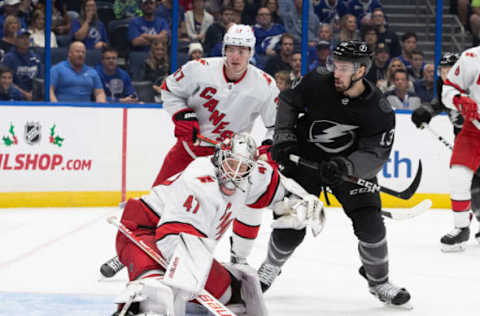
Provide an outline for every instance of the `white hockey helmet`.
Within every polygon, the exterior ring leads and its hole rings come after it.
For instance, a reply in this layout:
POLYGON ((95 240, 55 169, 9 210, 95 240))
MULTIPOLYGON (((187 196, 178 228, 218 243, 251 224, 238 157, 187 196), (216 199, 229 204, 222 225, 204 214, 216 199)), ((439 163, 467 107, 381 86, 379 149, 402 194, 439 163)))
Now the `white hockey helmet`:
POLYGON ((225 50, 227 45, 247 47, 251 48, 250 49, 250 58, 253 58, 256 40, 252 27, 248 25, 238 24, 234 24, 227 31, 224 36, 222 48, 222 55, 225 56, 225 50))
POLYGON ((214 164, 217 168, 217 176, 222 192, 226 195, 231 195, 235 192, 236 188, 242 188, 242 184, 248 179, 252 171, 256 165, 257 153, 257 148, 255 140, 248 133, 240 133, 235 135, 230 139, 226 140, 217 146, 216 150, 212 159, 214 164))

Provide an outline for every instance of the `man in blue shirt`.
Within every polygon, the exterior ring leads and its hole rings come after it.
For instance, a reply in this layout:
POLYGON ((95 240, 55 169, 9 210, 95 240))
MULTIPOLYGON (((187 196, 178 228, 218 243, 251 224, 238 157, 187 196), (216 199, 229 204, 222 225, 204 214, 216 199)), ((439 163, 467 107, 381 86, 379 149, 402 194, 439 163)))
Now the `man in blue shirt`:
POLYGON ((22 93, 18 89, 13 86, 13 73, 7 66, 0 65, 0 100, 5 101, 19 101, 24 100, 22 93))
POLYGON ((341 17, 342 17, 349 12, 346 6, 346 1, 340 0, 320 0, 314 7, 314 12, 318 17, 320 22, 327 24, 335 23, 339 21, 341 17))
POLYGON ((258 10, 256 20, 257 24, 253 27, 256 40, 256 46, 255 50, 257 54, 271 56, 276 55, 276 49, 279 45, 280 38, 282 34, 286 32, 285 28, 281 25, 277 23, 272 23, 272 19, 270 10, 266 7, 260 7, 258 10))
POLYGON ((15 84, 26 100, 32 100, 33 83, 33 79, 40 76, 41 64, 39 56, 29 49, 30 43, 30 33, 25 29, 20 29, 17 33, 17 37, 15 41, 15 48, 4 56, 3 63, 5 65, 12 70, 14 75, 13 80, 15 84))
POLYGON ((148 51, 152 42, 157 39, 167 41, 169 33, 168 32, 169 29, 167 21, 159 17, 154 15, 155 9, 155 0, 141 0, 141 8, 143 13, 143 17, 138 17, 130 21, 128 29, 128 38, 135 51, 148 51))
POLYGON ((51 102, 91 102, 92 98, 98 103, 106 103, 106 98, 103 88, 102 83, 97 73, 93 68, 89 67, 84 64, 85 60, 86 50, 85 46, 82 42, 76 41, 71 44, 69 50, 67 60, 60 62, 51 68, 51 75, 50 96, 51 102))
POLYGON ((103 51, 101 64, 98 64, 95 68, 101 80, 108 102, 132 103, 136 103, 138 102, 134 88, 132 85, 129 75, 122 69, 118 67, 118 52, 112 48, 108 47, 103 51))

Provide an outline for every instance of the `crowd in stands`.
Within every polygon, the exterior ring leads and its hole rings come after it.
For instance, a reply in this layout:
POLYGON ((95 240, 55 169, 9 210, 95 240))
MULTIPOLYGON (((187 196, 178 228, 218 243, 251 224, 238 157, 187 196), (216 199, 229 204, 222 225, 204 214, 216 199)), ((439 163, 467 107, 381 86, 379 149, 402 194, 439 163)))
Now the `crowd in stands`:
MULTIPOLYGON (((52 49, 51 86, 46 89, 52 101, 84 101, 133 103, 138 102, 161 102, 160 87, 163 80, 170 71, 170 55, 172 31, 172 0, 72 0, 58 1, 52 0, 52 13, 51 44, 52 49)), ((331 71, 332 61, 331 52, 339 41, 357 39, 364 40, 374 53, 372 66, 367 78, 376 84, 388 97, 396 108, 413 109, 423 102, 429 102, 433 97, 433 65, 424 61, 424 54, 416 48, 417 36, 413 31, 399 35, 390 27, 380 0, 314 0, 309 3, 307 70, 331 71)), ((176 63, 178 67, 192 59, 222 55, 222 42, 225 32, 235 23, 252 25, 256 39, 255 52, 251 62, 275 78, 280 88, 284 89, 301 77, 302 0, 179 0, 178 21, 178 50, 176 63)), ((2 0, 0 4, 0 100, 38 100, 43 98, 45 27, 45 0, 2 0)), ((480 0, 472 0, 471 29, 480 33, 480 0)))

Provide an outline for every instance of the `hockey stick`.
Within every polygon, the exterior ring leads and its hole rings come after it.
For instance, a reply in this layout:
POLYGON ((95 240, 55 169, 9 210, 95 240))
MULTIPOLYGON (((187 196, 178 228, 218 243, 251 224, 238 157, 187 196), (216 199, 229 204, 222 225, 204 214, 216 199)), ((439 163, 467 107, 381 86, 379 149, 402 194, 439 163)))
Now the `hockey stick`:
MULTIPOLYGON (((361 178, 350 176, 343 176, 342 179, 347 182, 356 184, 363 187, 370 189, 372 191, 379 191, 402 199, 409 200, 416 191, 420 183, 422 172, 422 165, 420 159, 419 166, 417 172, 413 181, 408 188, 403 191, 396 191, 380 185, 361 178)), ((306 167, 318 171, 320 167, 318 163, 306 160, 296 155, 291 154, 289 157, 291 161, 295 163, 306 167)))
POLYGON ((117 274, 117 273, 125 267, 119 260, 118 256, 116 256, 103 263, 100 269, 100 273, 106 278, 110 278, 117 274))
POLYGON ((430 199, 426 199, 416 205, 412 208, 408 210, 396 211, 391 211, 381 210, 381 214, 384 216, 394 220, 404 220, 413 218, 418 216, 422 214, 431 208, 432 204, 432 202, 430 199))
MULTIPOLYGON (((140 239, 114 216, 107 218, 107 222, 117 227, 119 231, 125 235, 129 239, 142 250, 166 270, 168 265, 164 258, 161 257, 159 253, 158 253, 140 239)), ((219 316, 237 316, 227 308, 211 294, 204 289, 200 293, 196 298, 197 301, 209 310, 212 314, 219 316)))
POLYGON ((444 145, 451 150, 453 150, 453 146, 443 137, 430 127, 429 124, 425 123, 422 123, 421 128, 427 130, 434 136, 444 145))

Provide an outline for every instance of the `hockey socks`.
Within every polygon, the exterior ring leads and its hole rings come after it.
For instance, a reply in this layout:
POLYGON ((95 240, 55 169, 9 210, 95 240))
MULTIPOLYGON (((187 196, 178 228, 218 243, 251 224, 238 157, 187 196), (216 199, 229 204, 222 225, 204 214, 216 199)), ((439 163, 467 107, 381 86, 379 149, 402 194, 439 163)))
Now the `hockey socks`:
POLYGON ((385 236, 383 239, 378 242, 374 243, 359 241, 358 248, 360 259, 365 270, 367 280, 369 281, 369 285, 373 285, 383 283, 388 280, 388 256, 387 241, 385 236))

